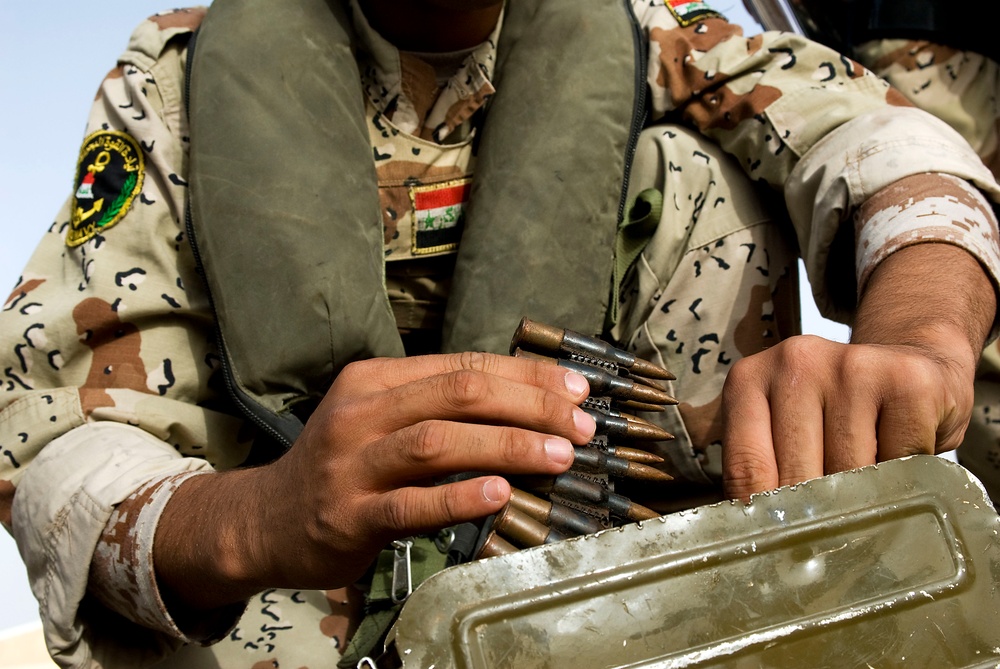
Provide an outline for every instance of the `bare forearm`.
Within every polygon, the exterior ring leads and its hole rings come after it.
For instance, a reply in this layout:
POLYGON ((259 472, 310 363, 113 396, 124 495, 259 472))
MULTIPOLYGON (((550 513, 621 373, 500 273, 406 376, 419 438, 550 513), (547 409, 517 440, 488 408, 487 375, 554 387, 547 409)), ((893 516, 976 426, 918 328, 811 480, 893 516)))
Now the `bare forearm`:
POLYGON ((944 174, 923 174, 905 178, 873 194, 855 213, 855 232, 861 291, 852 340, 857 343, 917 345, 930 343, 927 338, 945 337, 942 344, 967 344, 977 357, 993 324, 996 306, 995 291, 988 268, 998 271, 997 220, 986 198, 968 182, 944 174))
POLYGON ((972 356, 971 365, 975 365, 993 323, 996 311, 995 291, 991 281, 978 261, 964 250, 948 244, 928 243, 904 248, 883 261, 873 273, 860 302, 851 338, 853 343, 908 345, 923 348, 940 347, 954 355, 972 356))
POLYGON ((153 555, 158 584, 167 607, 182 618, 185 610, 206 610, 245 600, 265 587, 266 565, 263 526, 268 513, 260 504, 263 469, 250 469, 206 475, 189 479, 175 492, 164 510, 157 527, 153 555))

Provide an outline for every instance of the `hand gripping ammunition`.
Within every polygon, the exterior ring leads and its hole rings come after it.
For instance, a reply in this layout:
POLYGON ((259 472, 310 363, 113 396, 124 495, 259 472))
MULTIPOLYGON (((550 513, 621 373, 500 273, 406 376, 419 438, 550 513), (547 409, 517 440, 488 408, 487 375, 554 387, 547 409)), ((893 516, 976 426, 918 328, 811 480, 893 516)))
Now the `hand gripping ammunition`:
POLYGON ((669 482, 673 478, 658 467, 665 459, 641 446, 671 440, 674 436, 655 424, 630 413, 636 411, 656 412, 678 403, 664 385, 675 378, 668 370, 648 362, 599 339, 523 318, 517 328, 510 344, 511 355, 559 366, 580 374, 587 379, 591 391, 581 407, 594 418, 597 427, 594 441, 575 449, 575 461, 570 471, 557 476, 532 476, 510 477, 514 487, 509 505, 489 521, 481 538, 476 557, 486 557, 553 542, 567 536, 580 536, 618 525, 658 517, 657 513, 616 492, 615 482, 625 480, 657 484, 669 482))

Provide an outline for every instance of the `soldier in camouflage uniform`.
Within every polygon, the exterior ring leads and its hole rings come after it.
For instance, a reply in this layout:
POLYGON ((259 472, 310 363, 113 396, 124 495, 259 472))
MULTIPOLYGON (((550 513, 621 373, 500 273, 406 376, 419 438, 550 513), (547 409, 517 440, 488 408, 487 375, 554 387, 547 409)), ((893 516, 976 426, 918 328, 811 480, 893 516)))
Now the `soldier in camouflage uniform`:
MULTIPOLYGON (((263 467, 243 468, 256 433, 225 394, 214 332, 215 317, 185 230, 190 142, 183 94, 189 41, 205 10, 179 10, 144 21, 101 87, 87 127, 74 189, 1 312, 4 392, 0 406, 0 519, 17 540, 40 604, 49 651, 62 666, 306 667, 333 666, 358 620, 361 594, 352 586, 387 540, 489 515, 507 502, 509 485, 498 475, 424 488, 425 481, 461 471, 558 473, 594 432, 593 421, 576 407, 588 391, 582 377, 530 362, 483 353, 363 361, 344 366, 288 454, 263 467)), ((640 256, 617 282, 607 333, 635 352, 674 370, 680 406, 656 418, 679 439, 664 449, 672 471, 690 483, 697 499, 719 498, 723 478, 732 497, 886 458, 956 447, 971 408, 971 371, 984 340, 993 334, 998 271, 997 222, 979 189, 1000 200, 1000 189, 960 139, 858 65, 802 38, 774 33, 749 39, 702 3, 635 0, 631 4, 648 45, 650 122, 637 146, 629 195, 654 187, 665 197, 659 223, 640 256), (827 310, 856 320, 855 346, 797 337, 795 266, 800 251, 827 310), (791 220, 765 205, 744 173, 783 192, 791 220)), ((443 4, 351 3, 382 217, 386 292, 408 352, 433 352, 439 340, 465 208, 479 160, 474 144, 494 88, 501 5, 485 0, 436 37, 463 36, 438 56, 406 31, 435 6, 440 27, 457 16, 443 4), (379 32, 412 51, 399 52, 379 32)))

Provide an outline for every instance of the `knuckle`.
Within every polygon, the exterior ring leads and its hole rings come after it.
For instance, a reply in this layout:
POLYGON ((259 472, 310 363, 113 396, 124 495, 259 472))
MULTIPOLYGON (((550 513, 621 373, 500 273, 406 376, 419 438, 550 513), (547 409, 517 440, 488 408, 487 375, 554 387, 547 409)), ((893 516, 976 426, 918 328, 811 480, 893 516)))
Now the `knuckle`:
POLYGON ((410 512, 412 505, 409 501, 405 491, 400 491, 399 494, 387 495, 384 497, 381 512, 381 521, 390 534, 395 534, 409 530, 409 522, 410 512))
POLYGON ((748 385, 753 375, 752 368, 753 364, 751 360, 747 358, 742 358, 734 363, 726 377, 723 388, 726 393, 739 393, 745 390, 748 385))
POLYGON ((865 379, 870 377, 873 368, 872 365, 876 363, 869 351, 862 347, 856 346, 849 346, 844 349, 840 362, 840 369, 839 371, 841 383, 845 383, 855 380, 865 379))
POLYGON ((574 424, 572 413, 575 405, 553 393, 543 391, 536 405, 536 410, 538 414, 538 418, 546 430, 554 430, 558 428, 571 429, 574 424))
POLYGON ((442 444, 446 443, 447 423, 440 421, 431 420, 422 422, 413 427, 412 438, 408 440, 404 453, 407 460, 414 465, 431 463, 440 457, 442 444))
POLYGON ((777 482, 774 472, 773 460, 762 453, 752 450, 746 450, 739 453, 727 453, 724 459, 723 476, 724 489, 732 496, 743 496, 775 487, 777 482))
POLYGON ((817 471, 812 471, 807 463, 792 462, 794 463, 786 463, 781 469, 778 479, 775 484, 768 487, 772 487, 792 485, 809 480, 823 473, 822 467, 817 471))
POLYGON ((726 457, 725 468, 725 475, 729 481, 755 481, 764 478, 769 468, 769 464, 766 459, 751 452, 746 452, 740 455, 726 457))
POLYGON ((365 382, 371 377, 373 369, 377 367, 377 361, 373 360, 362 360, 352 362, 343 367, 337 375, 336 382, 340 384, 348 384, 353 385, 359 383, 365 382))
POLYGON ((566 369, 555 365, 527 358, 517 358, 518 362, 524 365, 525 375, 525 379, 528 384, 541 388, 557 388, 561 389, 565 387, 565 377, 567 373, 566 369))
POLYGON ((485 397, 488 391, 488 384, 487 379, 483 373, 466 369, 462 369, 448 375, 445 388, 446 400, 452 405, 458 408, 469 407, 475 405, 485 397))
POLYGON ((532 450, 526 442, 524 432, 513 428, 502 428, 496 441, 497 455, 503 462, 515 464, 522 463, 532 455, 532 450))
POLYGON ((818 337, 810 335, 801 335, 785 339, 779 346, 781 364, 793 370, 809 368, 814 365, 817 355, 821 354, 821 349, 829 343, 818 337))
POLYGON ((404 488, 387 497, 382 512, 383 522, 387 523, 388 534, 399 537, 432 530, 451 523, 451 519, 461 517, 462 504, 455 491, 453 485, 443 485, 430 488, 404 488))
POLYGON ((767 384, 764 374, 765 364, 764 360, 753 358, 742 358, 734 363, 729 371, 723 384, 722 396, 724 403, 728 406, 758 392, 766 392, 767 384))
POLYGON ((944 403, 948 401, 944 396, 940 379, 935 363, 925 358, 914 356, 896 356, 884 365, 884 388, 894 402, 903 402, 915 412, 925 412, 928 419, 935 417, 943 406, 934 407, 939 403, 944 403))
POLYGON ((458 354, 458 361, 457 370, 470 370, 475 372, 488 373, 493 373, 496 369, 496 356, 487 353, 475 351, 467 351, 458 354))
POLYGON ((449 485, 444 485, 435 489, 436 494, 431 496, 429 503, 435 507, 429 510, 428 516, 434 522, 444 524, 449 523, 453 520, 462 516, 463 506, 462 501, 459 495, 457 486, 449 485))
POLYGON ((909 383, 911 388, 916 392, 922 395, 929 396, 931 391, 939 387, 938 374, 935 363, 926 358, 917 356, 908 356, 902 360, 895 370, 899 382, 909 383))

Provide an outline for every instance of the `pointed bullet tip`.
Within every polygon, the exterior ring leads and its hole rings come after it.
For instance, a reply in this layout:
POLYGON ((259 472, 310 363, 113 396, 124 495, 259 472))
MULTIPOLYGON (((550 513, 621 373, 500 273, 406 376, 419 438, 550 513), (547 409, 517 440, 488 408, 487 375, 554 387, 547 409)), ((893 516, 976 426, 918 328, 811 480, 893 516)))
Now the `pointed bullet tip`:
POLYGON ((632 399, 642 402, 660 405, 678 404, 676 400, 664 391, 653 388, 649 386, 633 382, 630 394, 632 399))
POLYGON ((629 422, 627 429, 627 434, 628 438, 646 441, 655 441, 670 440, 674 439, 674 435, 659 427, 651 423, 642 424, 629 422))
POLYGON ((623 459, 643 464, 655 465, 664 462, 664 458, 656 454, 640 449, 622 446, 615 446, 613 452, 614 455, 623 459))
POLYGON ((652 379, 663 380, 675 380, 676 378, 670 371, 660 366, 637 357, 635 361, 629 369, 630 373, 645 377, 652 379))
POLYGON ((634 462, 630 462, 628 466, 629 477, 646 481, 654 481, 665 482, 672 481, 673 477, 665 472, 645 464, 634 462))
POLYGON ((627 515, 630 520, 637 521, 650 520, 660 517, 660 514, 653 510, 633 502, 630 504, 627 515))

